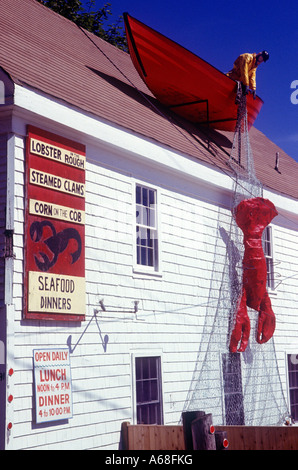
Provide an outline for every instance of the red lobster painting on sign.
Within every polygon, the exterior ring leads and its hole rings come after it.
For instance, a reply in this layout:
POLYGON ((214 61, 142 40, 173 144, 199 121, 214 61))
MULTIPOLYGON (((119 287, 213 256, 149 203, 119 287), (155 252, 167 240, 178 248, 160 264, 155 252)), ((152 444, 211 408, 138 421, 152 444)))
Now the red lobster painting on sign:
POLYGON ((235 209, 234 216, 237 224, 241 229, 244 235, 243 280, 242 291, 238 304, 236 314, 235 323, 230 340, 230 352, 241 352, 245 351, 249 340, 250 332, 250 321, 247 310, 247 306, 259 312, 256 341, 261 344, 267 342, 273 335, 275 328, 275 316, 271 304, 266 285, 267 281, 267 270, 266 261, 262 245, 262 235, 265 228, 278 214, 274 204, 268 200, 260 197, 242 200, 235 209))

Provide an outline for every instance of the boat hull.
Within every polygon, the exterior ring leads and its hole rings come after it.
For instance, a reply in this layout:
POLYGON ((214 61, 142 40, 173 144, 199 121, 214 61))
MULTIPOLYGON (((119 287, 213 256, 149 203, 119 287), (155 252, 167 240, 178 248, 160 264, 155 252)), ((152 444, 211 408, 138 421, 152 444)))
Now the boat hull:
MULTIPOLYGON (((139 74, 149 89, 160 102, 182 117, 194 123, 210 126, 215 129, 234 132, 236 123, 238 107, 235 103, 237 83, 220 71, 202 59, 170 39, 125 13, 124 16, 128 46, 132 61, 139 74)), ((252 126, 264 102, 257 96, 255 100, 250 93, 247 98, 248 129, 252 126)))

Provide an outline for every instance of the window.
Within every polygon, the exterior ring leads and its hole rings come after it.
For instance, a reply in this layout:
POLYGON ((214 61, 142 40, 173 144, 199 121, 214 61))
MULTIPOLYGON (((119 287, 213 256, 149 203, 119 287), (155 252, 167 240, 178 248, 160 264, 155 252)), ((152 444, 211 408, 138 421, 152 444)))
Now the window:
POLYGON ((240 353, 228 353, 222 356, 223 383, 225 407, 226 425, 244 425, 244 415, 243 394, 242 389, 241 366, 241 360, 240 353))
POLYGON ((289 394, 291 414, 296 423, 298 420, 298 355, 292 354, 288 354, 288 363, 289 385, 289 394))
POLYGON ((136 259, 137 265, 145 267, 151 270, 158 271, 159 267, 158 252, 158 240, 157 217, 157 191, 153 189, 136 184, 136 259))
POLYGON ((273 251, 272 228, 271 226, 267 226, 264 231, 263 233, 262 240, 263 249, 266 261, 267 269, 267 288, 272 289, 272 291, 275 287, 274 279, 273 258, 273 251))
POLYGON ((162 401, 161 367, 161 357, 135 357, 135 364, 136 390, 136 406, 137 424, 163 424, 162 401))

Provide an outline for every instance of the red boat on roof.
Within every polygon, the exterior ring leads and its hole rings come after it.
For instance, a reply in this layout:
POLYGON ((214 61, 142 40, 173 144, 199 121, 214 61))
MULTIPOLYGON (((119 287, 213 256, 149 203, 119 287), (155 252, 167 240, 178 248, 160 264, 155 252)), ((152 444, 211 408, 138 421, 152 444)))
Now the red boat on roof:
MULTIPOLYGON (((237 118, 237 106, 235 102, 237 85, 235 81, 199 57, 173 41, 127 14, 124 13, 125 28, 130 55, 134 65, 146 85, 158 100, 177 114, 190 121, 195 123, 208 125, 212 128, 227 131, 234 131, 237 118)), ((254 100, 250 93, 247 98, 248 129, 252 126, 263 104, 262 100, 258 97, 254 100)))

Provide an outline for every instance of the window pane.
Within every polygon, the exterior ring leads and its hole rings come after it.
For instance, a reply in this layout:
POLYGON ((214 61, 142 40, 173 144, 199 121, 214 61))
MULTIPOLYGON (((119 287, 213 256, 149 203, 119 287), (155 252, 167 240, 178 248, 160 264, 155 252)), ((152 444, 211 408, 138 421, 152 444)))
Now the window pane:
POLYGON ((137 185, 136 188, 136 202, 137 204, 141 204, 141 187, 137 185))
POLYGON ((146 188, 142 188, 142 202, 143 206, 148 206, 149 201, 148 198, 148 189, 146 188))
POLYGON ((136 384, 136 398, 138 403, 142 403, 144 402, 143 393, 143 382, 141 381, 137 381, 136 384))
POLYGON ((141 228, 140 231, 140 241, 142 246, 148 246, 147 239, 147 229, 143 228, 141 228))
POLYGON ((155 206, 155 191, 153 190, 149 190, 149 204, 151 208, 154 204, 155 206))
POLYGON ((142 365, 141 361, 137 360, 136 361, 135 365, 136 369, 136 380, 141 380, 142 378, 142 365))
POLYGON ((141 240, 140 235, 140 229, 137 225, 136 230, 136 237, 137 245, 140 245, 141 240))
POLYGON ((141 264, 145 266, 149 265, 148 264, 147 259, 147 249, 145 247, 141 247, 141 264))
POLYGON ((136 188, 136 238, 137 264, 148 266, 158 269, 158 243, 157 224, 156 201, 156 191, 148 188, 137 185, 136 188), (146 249, 140 248, 141 247, 146 247, 146 249))
POLYGON ((273 262, 272 258, 268 258, 266 259, 267 273, 267 287, 274 289, 274 279, 273 266, 273 262))
POLYGON ((155 209, 148 209, 148 213, 147 214, 148 216, 147 225, 151 227, 156 227, 155 209))
POLYGON ((268 241, 265 241, 263 244, 263 248, 265 256, 270 256, 270 245, 268 241))
POLYGON ((232 394, 234 395, 227 396, 225 397, 226 419, 226 425, 237 425, 244 424, 244 416, 243 399, 242 395, 238 394, 232 394))
POLYGON ((148 422, 148 418, 147 407, 139 406, 137 410, 137 423, 140 424, 147 424, 148 422))
POLYGON ((158 363, 156 360, 156 358, 152 357, 153 358, 149 358, 150 362, 150 377, 153 378, 158 378, 158 371, 157 367, 158 363))
POLYGON ((149 247, 153 247, 153 242, 152 233, 150 229, 147 229, 146 233, 147 239, 147 243, 145 244, 149 247))
POLYGON ((139 425, 141 423, 146 424, 162 424, 161 387, 160 364, 160 357, 144 357, 142 358, 136 358, 136 391, 137 413, 137 421, 139 425))
POLYGON ((148 261, 147 265, 150 266, 154 266, 153 255, 153 250, 149 248, 148 249, 148 261))
POLYGON ((267 270, 267 287, 271 289, 274 289, 274 277, 273 260, 272 239, 272 231, 270 226, 268 226, 263 230, 262 243, 263 249, 266 260, 267 270))
POLYGON ((152 380, 151 382, 150 393, 150 397, 152 401, 157 401, 159 400, 158 393, 158 384, 157 380, 152 380))
POLYGON ((155 404, 149 406, 149 424, 158 424, 157 421, 157 405, 155 404))
POLYGON ((142 224, 142 210, 143 210, 142 206, 137 204, 136 207, 136 220, 137 224, 142 224))
POLYGON ((148 379, 149 377, 149 359, 148 357, 144 357, 142 363, 143 361, 142 368, 143 372, 142 377, 144 379, 148 379))

